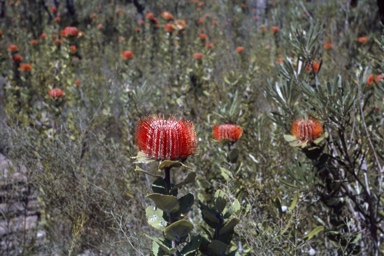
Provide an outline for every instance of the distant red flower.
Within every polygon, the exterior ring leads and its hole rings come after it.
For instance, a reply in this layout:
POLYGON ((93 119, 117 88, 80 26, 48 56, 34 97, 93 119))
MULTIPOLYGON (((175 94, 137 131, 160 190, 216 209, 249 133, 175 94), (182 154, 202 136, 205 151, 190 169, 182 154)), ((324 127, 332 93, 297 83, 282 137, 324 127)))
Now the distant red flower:
POLYGON ((54 20, 56 23, 60 23, 61 19, 58 15, 57 17, 54 18, 54 20))
POLYGON ((375 79, 376 83, 378 83, 384 80, 384 74, 380 74, 378 75, 377 75, 375 79))
POLYGON ((205 41, 206 40, 208 36, 206 34, 202 33, 200 34, 198 35, 200 36, 198 36, 200 40, 205 41))
POLYGON ((55 39, 54 42, 54 44, 58 46, 62 44, 63 40, 62 42, 62 39, 55 39))
POLYGON ((75 27, 66 27, 63 31, 63 36, 68 37, 77 37, 79 32, 77 28, 75 27))
POLYGON ((281 64, 285 61, 284 58, 280 57, 276 59, 276 63, 279 64, 281 64))
POLYGON ((148 13, 144 16, 148 19, 151 20, 155 18, 155 15, 152 13, 148 13))
POLYGON ((74 82, 77 87, 79 87, 81 84, 81 80, 80 79, 76 79, 75 82, 74 82))
POLYGON ((277 26, 272 26, 271 29, 272 33, 275 34, 279 32, 279 27, 277 26))
POLYGON ((201 53, 194 53, 193 58, 196 60, 202 60, 203 58, 203 54, 201 53))
POLYGON ((21 63, 19 67, 19 70, 24 72, 31 71, 32 69, 32 65, 28 63, 21 63))
POLYGON ((0 40, 2 38, 3 34, 1 30, 0 31, 0 40))
POLYGON ((104 27, 102 23, 99 23, 97 26, 98 31, 99 30, 103 29, 103 27, 104 27))
POLYGON ((261 29, 262 34, 265 34, 267 32, 267 28, 264 26, 262 26, 261 29))
POLYGON ((366 44, 368 40, 368 37, 366 36, 362 36, 364 37, 359 37, 356 39, 358 43, 362 44, 366 44))
POLYGON ((319 62, 315 60, 310 63, 307 63, 306 68, 305 66, 305 71, 308 72, 315 72, 315 73, 319 72, 320 66, 320 62, 319 62))
POLYGON ((292 135, 296 137, 298 141, 302 143, 307 142, 312 142, 321 136, 324 132, 322 123, 316 120, 312 119, 298 119, 293 122, 293 123, 291 127, 291 131, 292 135))
POLYGON ((209 49, 213 49, 214 47, 213 43, 212 42, 208 42, 205 44, 205 48, 209 49))
POLYGON ((166 32, 170 32, 170 33, 175 31, 175 29, 174 25, 168 23, 166 24, 165 24, 164 28, 166 32))
POLYGON ((333 44, 329 42, 328 42, 324 44, 323 47, 325 50, 331 50, 333 48, 333 44))
POLYGON ((134 57, 134 53, 133 55, 132 51, 123 51, 122 53, 122 57, 124 60, 128 60, 133 58, 134 57))
POLYGON ((205 17, 201 17, 200 19, 199 17, 198 24, 202 25, 205 21, 205 17))
POLYGON ((240 127, 234 124, 220 124, 222 125, 217 125, 213 126, 213 136, 216 140, 220 141, 224 139, 227 139, 233 142, 237 141, 242 135, 243 131, 244 130, 240 127))
POLYGON ((8 46, 8 51, 13 52, 17 52, 18 51, 18 47, 16 45, 12 44, 8 46))
POLYGON ((52 13, 56 13, 57 12, 57 8, 54 6, 52 6, 51 9, 52 13))
POLYGON ((174 17, 173 16, 170 12, 166 11, 165 11, 161 13, 161 17, 162 16, 164 20, 169 21, 173 20, 174 17))
POLYGON ((175 24, 177 29, 180 30, 184 30, 186 28, 186 24, 185 20, 175 20, 175 24))
POLYGON ((64 92, 60 89, 58 88, 54 88, 49 91, 49 96, 54 99, 58 99, 64 96, 64 92))
POLYGON ((136 128, 136 144, 148 157, 160 160, 172 160, 185 159, 190 155, 195 153, 197 146, 196 134, 195 132, 193 122, 178 120, 172 117, 166 120, 163 118, 155 116, 151 116, 149 117, 145 117, 140 120, 136 128))
POLYGON ((17 63, 20 63, 22 60, 23 59, 21 55, 16 54, 12 56, 12 60, 17 63))
POLYGON ((77 48, 76 45, 72 45, 69 47, 70 51, 70 52, 75 53, 77 52, 77 48))
POLYGON ((246 49, 242 46, 238 46, 237 48, 236 46, 236 52, 240 53, 244 51, 246 49))
POLYGON ((35 39, 32 39, 30 42, 31 45, 35 45, 39 42, 35 39))
POLYGON ((46 33, 42 33, 39 37, 41 39, 46 39, 47 38, 47 34, 46 33))
POLYGON ((372 74, 370 74, 368 78, 366 83, 367 85, 371 85, 373 83, 374 79, 374 75, 372 74))

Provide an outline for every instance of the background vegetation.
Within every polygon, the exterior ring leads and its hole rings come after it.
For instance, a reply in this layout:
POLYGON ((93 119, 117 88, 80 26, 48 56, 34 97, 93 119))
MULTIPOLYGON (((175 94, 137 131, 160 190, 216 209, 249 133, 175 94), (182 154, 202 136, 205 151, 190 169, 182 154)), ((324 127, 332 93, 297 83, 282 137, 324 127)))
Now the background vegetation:
MULTIPOLYGON (((148 224, 145 208, 154 203, 145 196, 151 192, 152 176, 136 171, 135 127, 141 117, 151 114, 181 117, 194 122, 198 140, 198 151, 184 163, 197 173, 196 181, 181 188, 180 194, 192 193, 196 201, 186 218, 194 224, 193 234, 204 234, 204 225, 198 200, 208 205, 213 204, 215 192, 221 191, 228 202, 239 202, 239 210, 231 212, 238 220, 227 254, 238 255, 379 255, 383 253, 383 175, 384 153, 383 106, 384 84, 382 80, 384 40, 378 2, 371 0, 349 1, 269 1, 235 0, 199 1, 192 0, 170 1, 0 1, 0 118, 0 152, 13 162, 10 172, 19 173, 19 166, 25 166, 22 183, 2 170, 1 218, 8 230, 2 234, 1 254, 24 255, 80 255, 151 255, 153 246, 152 241, 148 236, 161 238, 163 234, 148 224), (292 147, 284 138, 296 118, 315 118, 322 122, 328 135, 321 143, 311 148, 292 147), (212 138, 212 126, 221 123, 235 123, 243 128, 244 134, 230 151, 212 138), (15 200, 28 208, 31 195, 36 195, 39 209, 38 224, 30 229, 24 222, 19 230, 12 229, 17 214, 29 214, 11 209, 15 200), (69 26, 78 28, 79 36, 71 37, 60 32, 69 26), (64 97, 53 98, 48 93, 53 87, 64 90, 64 97), (167 20, 164 12, 172 13, 173 19, 167 20), (132 57, 122 55, 123 51, 132 51, 132 57)), ((175 184, 185 179, 191 170, 182 166, 172 169, 175 184)), ((156 163, 138 165, 149 174, 160 175, 156 163)))

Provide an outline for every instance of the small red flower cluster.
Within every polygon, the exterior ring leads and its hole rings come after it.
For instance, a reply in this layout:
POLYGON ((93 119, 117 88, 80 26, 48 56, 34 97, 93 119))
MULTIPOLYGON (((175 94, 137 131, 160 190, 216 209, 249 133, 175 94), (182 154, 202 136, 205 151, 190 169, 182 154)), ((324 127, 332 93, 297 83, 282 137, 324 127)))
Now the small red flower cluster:
POLYGON ((64 92, 60 89, 58 88, 54 88, 49 91, 49 96, 54 99, 55 99, 55 100, 60 98, 64 96, 64 92))
POLYGON ((312 142, 316 139, 320 137, 323 133, 324 132, 322 124, 319 121, 311 119, 298 119, 293 122, 293 123, 291 127, 291 133, 296 137, 298 141, 302 143, 307 142, 312 142))
POLYGON ((224 139, 227 139, 233 142, 237 141, 242 135, 243 131, 244 130, 240 127, 234 124, 222 124, 220 125, 215 125, 213 128, 213 136, 216 140, 220 141, 224 139))
POLYGON ((133 52, 131 51, 123 51, 122 54, 122 58, 125 60, 129 60, 133 58, 134 56, 133 52))
POLYGON ((193 123, 189 121, 178 120, 172 117, 167 120, 163 118, 155 116, 149 116, 151 117, 146 117, 140 120, 136 128, 136 143, 140 150, 142 150, 148 157, 161 160, 181 160, 185 159, 196 151, 197 145, 196 135, 193 123))
POLYGON ((75 27, 66 27, 63 31, 62 33, 64 37, 77 37, 79 33, 78 29, 75 27))

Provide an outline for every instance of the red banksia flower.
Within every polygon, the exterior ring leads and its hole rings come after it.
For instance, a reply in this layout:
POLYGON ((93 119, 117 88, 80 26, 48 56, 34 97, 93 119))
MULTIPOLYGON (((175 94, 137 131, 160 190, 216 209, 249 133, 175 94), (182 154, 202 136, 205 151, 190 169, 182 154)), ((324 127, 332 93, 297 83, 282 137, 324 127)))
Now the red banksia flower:
POLYGON ((76 45, 71 45, 69 48, 70 52, 75 53, 77 52, 77 48, 76 45))
POLYGON ((244 130, 240 127, 234 124, 223 124, 221 125, 215 125, 213 128, 213 136, 216 140, 220 141, 224 139, 227 139, 233 142, 237 141, 242 135, 243 131, 244 130))
POLYGON ((278 32, 279 32, 279 27, 277 26, 272 26, 271 29, 272 33, 275 34, 278 32))
POLYGON ((30 42, 31 45, 35 45, 39 42, 35 39, 32 39, 30 42))
POLYGON ((164 28, 166 32, 170 32, 170 33, 175 31, 175 29, 174 25, 168 23, 166 24, 165 24, 164 28))
POLYGON ((63 36, 68 37, 77 37, 79 32, 78 33, 78 29, 75 27, 66 27, 63 31, 63 36))
POLYGON ((193 58, 196 60, 202 60, 203 58, 203 54, 201 53, 194 53, 193 58))
POLYGON ((8 46, 8 51, 13 52, 17 52, 18 51, 18 47, 16 45, 12 44, 8 46))
POLYGON ((313 72, 318 73, 320 69, 320 62, 316 61, 312 61, 314 62, 308 63, 307 64, 305 68, 305 71, 308 72, 313 72))
POLYGON ((246 49, 242 46, 238 46, 237 48, 236 46, 236 52, 240 53, 244 51, 246 49))
POLYGON ((331 43, 325 43, 323 47, 325 50, 331 50, 333 48, 333 44, 331 43))
POLYGON ((366 36, 362 36, 364 37, 359 37, 356 39, 358 43, 362 44, 366 44, 368 40, 368 37, 366 36))
POLYGON ((140 120, 136 128, 136 144, 139 148, 142 151, 150 158, 161 160, 172 160, 185 159, 190 155, 195 153, 197 145, 196 135, 193 123, 189 121, 178 120, 173 117, 171 117, 166 120, 163 118, 155 116, 148 116, 150 117, 145 117, 140 120))
POLYGON ((373 83, 374 79, 374 75, 372 74, 370 74, 368 78, 366 83, 367 85, 371 85, 373 83))
POLYGON ((134 53, 133 55, 132 51, 123 51, 122 53, 122 57, 124 60, 128 60, 133 58, 134 57, 134 53))
POLYGON ((300 143, 311 142, 312 142, 321 136, 324 132, 322 124, 319 121, 311 119, 298 119, 293 122, 293 123, 291 127, 291 134, 296 137, 296 138, 300 143))
POLYGON ((174 17, 173 16, 170 12, 165 11, 161 13, 161 15, 165 21, 169 21, 173 20, 174 17))
POLYGON ((58 88, 54 88, 49 91, 49 96, 54 99, 58 99, 64 96, 64 92, 60 89, 58 88))
POLYGON ((19 67, 19 70, 24 72, 29 71, 33 70, 32 69, 32 65, 28 63, 21 63, 19 67))
POLYGON ((208 36, 206 34, 202 33, 203 34, 199 34, 199 36, 198 36, 201 41, 205 41, 206 40, 208 36))
POLYGON ((12 56, 12 60, 17 63, 20 63, 22 60, 23 59, 21 55, 15 54, 17 55, 14 55, 12 56))

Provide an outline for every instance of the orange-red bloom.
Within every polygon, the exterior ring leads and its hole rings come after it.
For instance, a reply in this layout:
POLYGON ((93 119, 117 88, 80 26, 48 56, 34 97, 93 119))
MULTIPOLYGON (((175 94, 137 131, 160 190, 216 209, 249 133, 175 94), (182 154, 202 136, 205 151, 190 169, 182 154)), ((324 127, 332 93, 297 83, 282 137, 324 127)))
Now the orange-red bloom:
POLYGON ((224 139, 227 139, 234 142, 236 141, 242 136, 243 130, 242 128, 234 124, 223 124, 219 125, 215 125, 213 128, 213 136, 216 140, 220 141, 224 139))
POLYGON ((148 157, 160 160, 174 160, 185 159, 196 151, 197 145, 196 135, 193 123, 189 121, 178 120, 172 117, 167 120, 163 118, 155 116, 151 116, 149 117, 145 117, 140 120, 136 128, 136 144, 148 157))
POLYGON ((382 81, 383 79, 384 81, 384 74, 380 74, 378 75, 377 75, 375 79, 376 83, 378 83, 382 81))
POLYGON ((22 71, 31 71, 32 69, 32 65, 28 63, 21 63, 19 67, 19 70, 22 71))
POLYGON ((70 52, 75 53, 77 52, 77 48, 76 45, 72 45, 69 47, 70 51, 70 52))
POLYGON ((175 24, 177 29, 180 30, 184 30, 186 28, 186 24, 185 20, 175 20, 175 24))
POLYGON ((63 31, 63 36, 68 37, 77 37, 79 32, 77 28, 75 27, 66 27, 63 31))
POLYGON ((308 72, 317 72, 315 73, 319 72, 320 66, 320 62, 319 62, 315 60, 316 61, 311 62, 313 63, 308 63, 305 68, 305 71, 308 72))
POLYGON ((123 51, 122 53, 122 57, 124 60, 128 60, 133 58, 134 57, 134 53, 133 55, 132 51, 123 51))
POLYGON ((30 42, 31 45, 35 45, 39 42, 35 39, 32 39, 30 42))
POLYGON ((298 119, 293 122, 293 123, 291 127, 291 131, 292 135, 296 137, 298 141, 302 143, 307 142, 312 142, 321 136, 324 132, 322 123, 316 120, 312 119, 298 119))
POLYGON ((278 32, 279 32, 279 27, 277 26, 272 26, 271 29, 272 33, 275 34, 278 32))
POLYGON ((367 85, 371 85, 373 83, 374 79, 374 75, 372 74, 370 74, 368 78, 366 83, 367 85))
POLYGON ((162 16, 164 20, 169 21, 173 20, 173 15, 169 12, 165 11, 161 13, 161 17, 162 16))
POLYGON ((331 43, 325 43, 323 47, 325 50, 331 50, 333 48, 333 44, 331 43))
POLYGON ((196 60, 202 60, 203 58, 203 54, 201 53, 194 53, 193 58, 196 60))
POLYGON ((168 23, 166 24, 165 24, 164 28, 166 32, 170 32, 170 33, 174 31, 175 31, 175 29, 174 25, 168 23))
POLYGON ((18 50, 18 49, 17 45, 12 44, 8 46, 8 51, 13 52, 17 52, 18 50))
POLYGON ((16 54, 12 56, 12 60, 17 63, 20 63, 22 60, 23 59, 21 55, 16 54))
POLYGON ((49 91, 49 96, 53 98, 54 99, 58 99, 64 96, 64 92, 60 89, 58 88, 54 88, 49 91))
POLYGON ((236 52, 240 53, 244 51, 246 49, 242 46, 238 46, 237 48, 236 46, 236 52))
POLYGON ((359 37, 356 39, 358 43, 362 44, 366 44, 368 40, 368 37, 366 36, 362 36, 364 37, 359 37))
POLYGON ((200 34, 198 35, 200 36, 198 36, 201 41, 205 41, 206 40, 208 36, 206 34, 202 33, 200 34))

